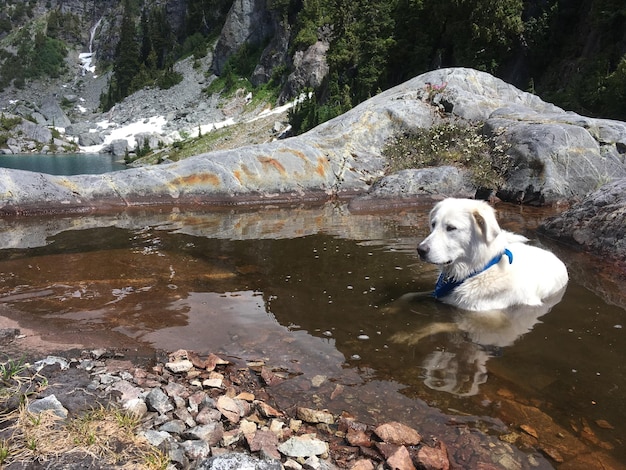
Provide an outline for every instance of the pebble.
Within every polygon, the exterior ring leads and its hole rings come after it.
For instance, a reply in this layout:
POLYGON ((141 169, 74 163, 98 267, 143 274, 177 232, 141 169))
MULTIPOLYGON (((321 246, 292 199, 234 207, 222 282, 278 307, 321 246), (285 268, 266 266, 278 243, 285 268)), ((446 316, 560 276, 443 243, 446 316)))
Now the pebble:
MULTIPOLYGON (((240 368, 212 354, 206 361, 182 349, 170 355, 168 363, 155 365, 150 372, 136 368, 132 374, 102 362, 96 366, 91 358, 76 362, 77 366, 91 372, 92 383, 87 387, 104 395, 115 396, 120 407, 143 418, 140 433, 150 444, 166 451, 173 467, 218 470, 253 468, 257 470, 300 469, 335 470, 339 468, 333 460, 330 443, 358 450, 356 454, 340 467, 367 470, 375 468, 449 468, 445 445, 426 446, 417 431, 401 423, 385 423, 375 428, 342 416, 334 416, 330 411, 299 406, 291 417, 258 397, 267 397, 262 383, 278 383, 285 378, 276 375, 268 364, 261 362, 249 363, 247 368, 240 368), (220 379, 221 387, 213 387, 207 380, 220 379), (251 389, 239 384, 256 384, 251 389), (405 447, 410 445, 413 450, 409 453, 405 447)), ((28 410, 54 409, 59 416, 67 417, 67 411, 54 395, 32 401, 28 410)), ((328 379, 320 374, 310 379, 314 387, 322 387, 328 379)), ((106 352, 98 351, 98 357, 113 357, 106 352)))

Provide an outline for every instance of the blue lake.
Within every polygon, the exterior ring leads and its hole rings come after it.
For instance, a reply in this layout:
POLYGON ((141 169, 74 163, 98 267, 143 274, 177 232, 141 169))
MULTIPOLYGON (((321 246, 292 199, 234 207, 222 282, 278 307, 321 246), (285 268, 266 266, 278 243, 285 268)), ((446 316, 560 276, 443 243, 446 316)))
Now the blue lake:
POLYGON ((5 168, 25 170, 55 175, 63 175, 65 176, 83 174, 99 174, 122 170, 127 168, 123 161, 117 157, 110 154, 55 154, 51 155, 35 154, 24 154, 20 155, 0 155, 0 167, 5 168))

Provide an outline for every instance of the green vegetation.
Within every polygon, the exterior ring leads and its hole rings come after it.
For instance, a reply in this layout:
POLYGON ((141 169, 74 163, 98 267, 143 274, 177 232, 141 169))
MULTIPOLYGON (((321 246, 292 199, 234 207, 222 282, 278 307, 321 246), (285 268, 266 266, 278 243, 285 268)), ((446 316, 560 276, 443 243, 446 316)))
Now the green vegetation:
POLYGON ((511 169, 510 157, 506 155, 506 148, 498 142, 498 138, 485 136, 482 131, 482 122, 467 126, 451 123, 444 123, 428 129, 418 129, 411 131, 400 132, 386 144, 383 153, 389 163, 388 173, 393 173, 404 169, 432 167, 450 165, 461 167, 469 171, 476 186, 484 188, 497 189, 503 184, 508 173, 511 169))
POLYGON ((335 2, 331 0, 310 0, 302 3, 295 24, 293 47, 302 50, 321 38, 329 40, 328 62, 330 73, 322 86, 314 91, 313 99, 294 110, 290 119, 295 133, 300 133, 351 108, 374 94, 434 68, 460 66, 486 71, 568 109, 582 113, 626 120, 626 56, 618 44, 623 44, 626 21, 626 5, 610 0, 560 2, 556 0, 541 2, 525 0, 471 0, 460 2, 456 0, 358 0, 354 2, 335 2))
MULTIPOLYGON (((267 0, 267 6, 275 17, 289 25, 289 56, 303 51, 320 39, 330 45, 326 56, 329 72, 322 84, 311 92, 311 99, 302 103, 290 115, 294 133, 300 133, 344 112, 379 92, 429 70, 441 67, 469 67, 488 72, 567 109, 586 114, 626 120, 626 56, 622 47, 626 38, 626 4, 612 0, 548 0, 540 2, 532 0, 358 0, 347 2, 332 0, 267 0)), ((162 3, 143 0, 124 0, 117 50, 109 65, 114 74, 101 100, 104 111, 129 94, 144 87, 170 88, 181 80, 172 65, 182 57, 194 56, 196 63, 209 52, 220 32, 233 0, 187 0, 184 24, 173 26, 162 3)), ((67 44, 78 44, 86 27, 78 16, 47 5, 51 9, 43 19, 34 18, 36 1, 0 0, 0 38, 6 47, 0 48, 0 90, 10 84, 22 89, 30 78, 63 74, 67 44)), ((220 76, 206 91, 229 94, 241 89, 276 96, 291 71, 289 63, 276 66, 269 84, 253 86, 250 82, 252 72, 267 44, 245 44, 227 63, 220 76)))
MULTIPOLYGON (((11 45, 12 49, 0 48, 0 89, 3 89, 12 83, 19 88, 24 88, 26 79, 33 79, 43 77, 58 77, 66 70, 65 61, 67 54, 67 48, 65 42, 59 37, 54 37, 60 29, 49 28, 48 19, 53 13, 35 20, 26 22, 20 29, 14 27, 31 18, 32 14, 26 17, 20 16, 15 17, 11 16, 8 20, 11 25, 12 30, 5 42, 11 45)), ((9 10, 16 5, 22 2, 8 5, 9 10)))
POLYGON ((0 116, 0 130, 9 131, 13 129, 22 122, 22 118, 17 116, 7 117, 3 112, 0 116))
POLYGON ((50 410, 36 414, 28 412, 27 405, 32 396, 48 386, 48 381, 22 359, 6 358, 0 365, 0 423, 4 430, 3 437, 0 441, 0 467, 16 462, 26 466, 37 461, 45 461, 60 455, 68 455, 72 453, 97 455, 104 465, 151 470, 165 470, 168 466, 169 460, 166 454, 151 446, 136 434, 142 419, 114 407, 97 406, 92 410, 62 421, 50 410))

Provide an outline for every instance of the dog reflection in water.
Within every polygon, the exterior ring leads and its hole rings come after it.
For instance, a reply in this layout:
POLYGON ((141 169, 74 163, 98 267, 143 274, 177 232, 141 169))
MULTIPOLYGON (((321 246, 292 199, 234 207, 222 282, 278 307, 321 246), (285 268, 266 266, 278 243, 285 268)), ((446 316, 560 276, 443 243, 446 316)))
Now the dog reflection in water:
MULTIPOLYGON (((436 204, 429 216, 430 235, 416 247, 420 258, 424 261, 438 266, 440 274, 430 298, 458 308, 450 322, 432 322, 413 332, 397 333, 392 339, 397 342, 416 344, 426 337, 448 332, 452 338, 462 336, 467 340, 454 342, 443 351, 434 351, 425 359, 426 383, 429 387, 461 395, 471 395, 477 393, 479 385, 486 381, 486 363, 494 349, 510 346, 517 338, 530 330, 539 318, 561 300, 568 281, 566 266, 555 255, 543 249, 527 244, 528 238, 500 229, 493 207, 482 201, 448 198, 436 204)), ((424 297, 424 294, 409 294, 399 301, 412 301, 424 297)))
MULTIPOLYGON (((539 306, 520 305, 497 311, 468 311, 451 308, 444 309, 438 317, 447 317, 449 321, 433 321, 417 327, 413 330, 399 332, 390 337, 393 342, 411 345, 419 344, 422 349, 430 344, 437 344, 437 348, 427 354, 422 363, 424 371, 424 382, 429 388, 454 394, 460 396, 469 396, 477 394, 480 386, 487 381, 487 363, 490 358, 499 355, 503 348, 513 345, 518 338, 531 331, 540 318, 562 299, 565 289, 563 289, 547 299, 539 306)), ((414 319, 425 318, 414 316, 416 302, 436 302, 432 297, 428 299, 424 296, 406 296, 394 302, 392 310, 398 314, 411 311, 414 319)))

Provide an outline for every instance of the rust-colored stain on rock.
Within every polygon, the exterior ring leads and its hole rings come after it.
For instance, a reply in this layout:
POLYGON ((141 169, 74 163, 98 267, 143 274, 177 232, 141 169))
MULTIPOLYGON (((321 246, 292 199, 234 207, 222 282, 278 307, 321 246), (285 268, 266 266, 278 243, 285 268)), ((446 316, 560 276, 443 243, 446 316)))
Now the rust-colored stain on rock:
POLYGON ((219 186, 221 182, 219 177, 212 173, 199 173, 195 174, 186 176, 181 176, 174 179, 172 183, 175 185, 189 186, 193 186, 204 185, 209 184, 213 186, 219 186))
POLYGON ((278 149, 278 153, 279 152, 292 154, 308 163, 308 159, 305 154, 301 151, 290 148, 282 148, 278 149))
POLYGON ((258 159, 264 166, 269 165, 273 167, 277 170, 282 174, 283 174, 287 173, 283 165, 275 159, 271 157, 263 156, 259 156, 258 159))
POLYGON ((233 170, 233 175, 239 183, 243 185, 245 180, 258 180, 258 175, 251 171, 246 164, 241 164, 239 169, 233 170))
POLYGON ((323 157, 318 157, 317 162, 316 171, 320 176, 325 177, 326 173, 327 160, 323 157))

